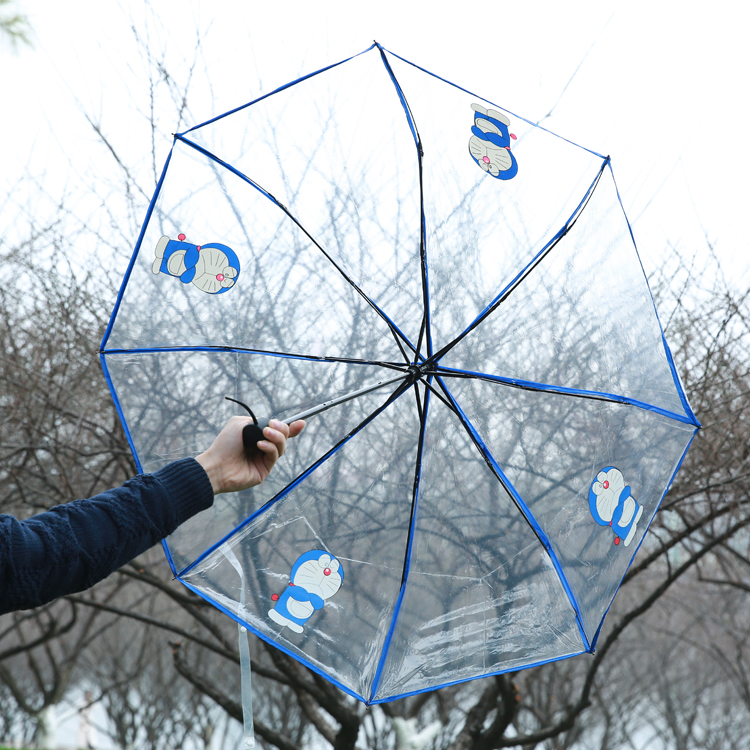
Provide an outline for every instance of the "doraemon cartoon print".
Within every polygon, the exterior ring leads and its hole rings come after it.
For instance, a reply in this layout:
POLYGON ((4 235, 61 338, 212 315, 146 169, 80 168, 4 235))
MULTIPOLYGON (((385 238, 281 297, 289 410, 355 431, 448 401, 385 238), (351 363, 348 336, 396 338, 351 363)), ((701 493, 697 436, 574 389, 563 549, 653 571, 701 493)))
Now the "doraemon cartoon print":
POLYGON ((469 142, 469 150, 471 156, 481 169, 498 179, 508 180, 514 177, 518 171, 518 165, 515 157, 511 152, 511 139, 516 140, 516 136, 509 132, 510 121, 506 115, 494 109, 487 109, 477 104, 470 105, 475 112, 474 123, 471 129, 473 134, 469 142))
POLYGON ((179 278, 184 284, 191 283, 202 291, 211 294, 220 294, 226 292, 234 286, 239 276, 240 270, 239 260, 233 250, 227 246, 219 243, 211 243, 203 245, 196 245, 186 242, 184 234, 179 234, 177 240, 172 240, 166 236, 161 237, 155 249, 155 258, 152 265, 153 274, 162 273, 179 278))
POLYGON ((315 611, 323 608, 325 601, 337 593, 343 583, 344 571, 339 561, 327 552, 320 550, 313 550, 301 555, 294 564, 291 570, 289 584, 280 596, 275 594, 271 597, 276 601, 275 607, 268 611, 268 616, 279 625, 289 627, 294 633, 303 633, 303 626, 315 611))
POLYGON ((591 514, 599 525, 611 527, 615 535, 614 541, 617 546, 623 540, 624 547, 628 547, 636 534, 637 524, 643 512, 643 508, 632 495, 630 486, 626 486, 623 474, 616 467, 604 467, 597 475, 589 490, 589 503, 591 514))

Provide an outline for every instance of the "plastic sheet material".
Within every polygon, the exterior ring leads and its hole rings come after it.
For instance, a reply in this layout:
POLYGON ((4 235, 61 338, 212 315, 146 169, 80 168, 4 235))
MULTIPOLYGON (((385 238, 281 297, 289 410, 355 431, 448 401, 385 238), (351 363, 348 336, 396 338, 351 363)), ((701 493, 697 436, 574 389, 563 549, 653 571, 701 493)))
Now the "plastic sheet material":
POLYGON ((223 496, 165 540, 165 551, 176 578, 236 621, 368 704, 593 651, 605 614, 699 426, 681 386, 623 210, 609 160, 376 46, 177 135, 138 240, 101 348, 103 366, 139 468, 146 472, 205 449, 235 409, 224 396, 247 402, 259 416, 282 418, 384 379, 400 379, 311 419, 264 484, 244 492, 223 496))

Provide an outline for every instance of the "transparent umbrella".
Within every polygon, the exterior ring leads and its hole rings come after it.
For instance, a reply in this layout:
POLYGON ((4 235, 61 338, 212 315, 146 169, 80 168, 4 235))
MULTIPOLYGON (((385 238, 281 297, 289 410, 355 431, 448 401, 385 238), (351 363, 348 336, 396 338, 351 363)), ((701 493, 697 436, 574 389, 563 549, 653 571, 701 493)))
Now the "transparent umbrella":
POLYGON ((203 450, 236 407, 225 396, 247 403, 257 416, 287 419, 322 402, 341 401, 316 416, 261 487, 223 497, 164 542, 174 577, 237 621, 362 701, 373 703, 592 651, 614 595, 699 425, 680 384, 615 185, 609 158, 583 148, 376 45, 175 136, 102 345, 102 362, 139 467, 146 472, 203 450))

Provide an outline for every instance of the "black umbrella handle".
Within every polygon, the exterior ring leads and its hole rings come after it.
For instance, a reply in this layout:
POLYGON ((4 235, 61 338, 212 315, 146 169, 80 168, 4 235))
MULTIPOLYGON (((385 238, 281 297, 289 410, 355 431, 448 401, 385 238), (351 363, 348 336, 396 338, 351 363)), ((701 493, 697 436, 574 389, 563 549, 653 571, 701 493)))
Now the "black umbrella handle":
POLYGON ((225 399, 238 404, 247 410, 254 422, 245 426, 242 433, 243 443, 246 452, 251 453, 257 450, 257 443, 262 440, 266 439, 263 433, 264 428, 268 426, 270 420, 267 418, 258 419, 250 408, 244 403, 238 400, 226 396, 225 399))
POLYGON ((245 426, 242 433, 243 443, 246 451, 251 452, 257 450, 257 443, 262 440, 267 440, 263 434, 263 430, 269 423, 270 419, 264 418, 245 426))

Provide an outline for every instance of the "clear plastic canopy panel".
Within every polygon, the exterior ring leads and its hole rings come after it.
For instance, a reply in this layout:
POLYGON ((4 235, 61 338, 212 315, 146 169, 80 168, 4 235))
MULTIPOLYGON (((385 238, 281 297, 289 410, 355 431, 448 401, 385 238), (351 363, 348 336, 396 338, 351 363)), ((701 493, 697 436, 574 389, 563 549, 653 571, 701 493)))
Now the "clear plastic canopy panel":
POLYGON ((390 377, 399 380, 313 417, 262 486, 221 497, 164 542, 176 578, 257 634, 368 704, 592 651, 606 612, 699 425, 679 382, 616 188, 609 161, 375 45, 353 58, 306 76, 235 110, 176 135, 102 344, 103 366, 139 467, 147 472, 204 450, 237 407, 223 397, 240 399, 262 415, 283 419, 314 405, 390 377))

